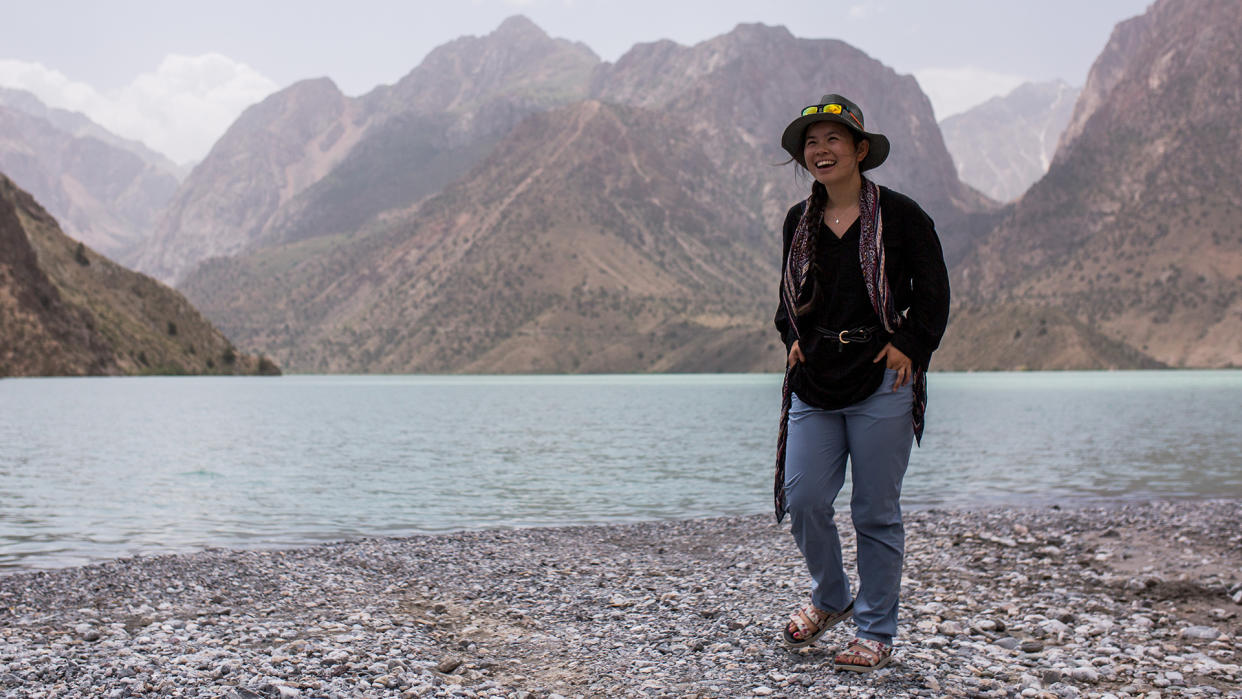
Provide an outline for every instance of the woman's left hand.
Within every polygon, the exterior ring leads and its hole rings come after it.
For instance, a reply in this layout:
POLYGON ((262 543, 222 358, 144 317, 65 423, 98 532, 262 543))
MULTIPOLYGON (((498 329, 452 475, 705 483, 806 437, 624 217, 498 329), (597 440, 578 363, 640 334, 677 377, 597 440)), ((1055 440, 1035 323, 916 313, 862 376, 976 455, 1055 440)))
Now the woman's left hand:
POLYGON ((890 343, 887 343, 874 359, 873 364, 885 359, 887 368, 896 370, 897 374, 892 390, 895 391, 911 381, 913 369, 911 359, 890 343))

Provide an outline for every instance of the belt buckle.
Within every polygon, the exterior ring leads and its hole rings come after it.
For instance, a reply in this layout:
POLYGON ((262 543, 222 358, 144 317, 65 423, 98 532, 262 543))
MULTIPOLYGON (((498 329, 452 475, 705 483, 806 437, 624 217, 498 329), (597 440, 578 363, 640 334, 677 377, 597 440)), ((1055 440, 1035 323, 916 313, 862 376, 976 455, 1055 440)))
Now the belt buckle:
POLYGON ((850 331, 846 330, 839 331, 838 340, 839 344, 843 345, 844 344, 848 344, 852 341, 846 338, 846 334, 850 331))

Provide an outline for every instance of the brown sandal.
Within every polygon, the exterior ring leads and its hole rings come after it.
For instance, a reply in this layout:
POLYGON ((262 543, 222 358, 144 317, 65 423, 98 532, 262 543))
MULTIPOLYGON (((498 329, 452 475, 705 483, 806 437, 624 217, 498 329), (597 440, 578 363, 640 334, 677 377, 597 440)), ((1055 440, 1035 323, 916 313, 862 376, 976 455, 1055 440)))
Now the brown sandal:
POLYGON ((853 601, 845 609, 838 612, 834 612, 822 610, 810 604, 792 615, 783 632, 784 641, 790 648, 802 648, 810 645, 820 638, 828 629, 846 619, 852 615, 853 601))
POLYGON ((887 665, 892 658, 892 647, 877 641, 867 639, 855 638, 842 652, 837 654, 834 659, 834 669, 864 673, 879 669, 887 665))

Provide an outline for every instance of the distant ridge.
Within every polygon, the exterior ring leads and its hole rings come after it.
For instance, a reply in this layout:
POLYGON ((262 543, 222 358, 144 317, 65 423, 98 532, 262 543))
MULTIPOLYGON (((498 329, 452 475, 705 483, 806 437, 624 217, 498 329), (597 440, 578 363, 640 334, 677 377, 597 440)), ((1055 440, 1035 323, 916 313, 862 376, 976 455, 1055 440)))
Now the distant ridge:
POLYGON ((49 108, 28 92, 0 87, 0 169, 47 206, 69 234, 119 260, 132 263, 154 227, 156 217, 177 190, 180 171, 172 162, 139 143, 118 137, 79 113, 49 108))
POLYGON ((1054 156, 1060 136, 1068 123, 1080 90, 1059 81, 1042 83, 1024 83, 1003 97, 995 97, 963 113, 946 118, 939 124, 962 180, 997 201, 1006 202, 1016 199, 1046 172, 1054 156))
POLYGON ((112 375, 157 373, 207 374, 280 373, 274 362, 240 353, 179 294, 152 279, 125 269, 62 233, 53 218, 28 194, 0 173, 0 376, 112 375))

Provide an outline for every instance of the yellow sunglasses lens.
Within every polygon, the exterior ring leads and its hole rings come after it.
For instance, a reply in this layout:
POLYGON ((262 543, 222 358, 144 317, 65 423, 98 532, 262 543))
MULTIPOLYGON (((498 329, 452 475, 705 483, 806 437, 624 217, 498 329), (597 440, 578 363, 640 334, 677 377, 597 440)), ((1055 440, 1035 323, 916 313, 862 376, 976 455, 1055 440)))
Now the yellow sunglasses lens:
POLYGON ((806 107, 801 113, 802 116, 811 115, 819 113, 828 113, 838 115, 842 113, 842 105, 838 104, 830 104, 826 105, 818 105, 806 107))

